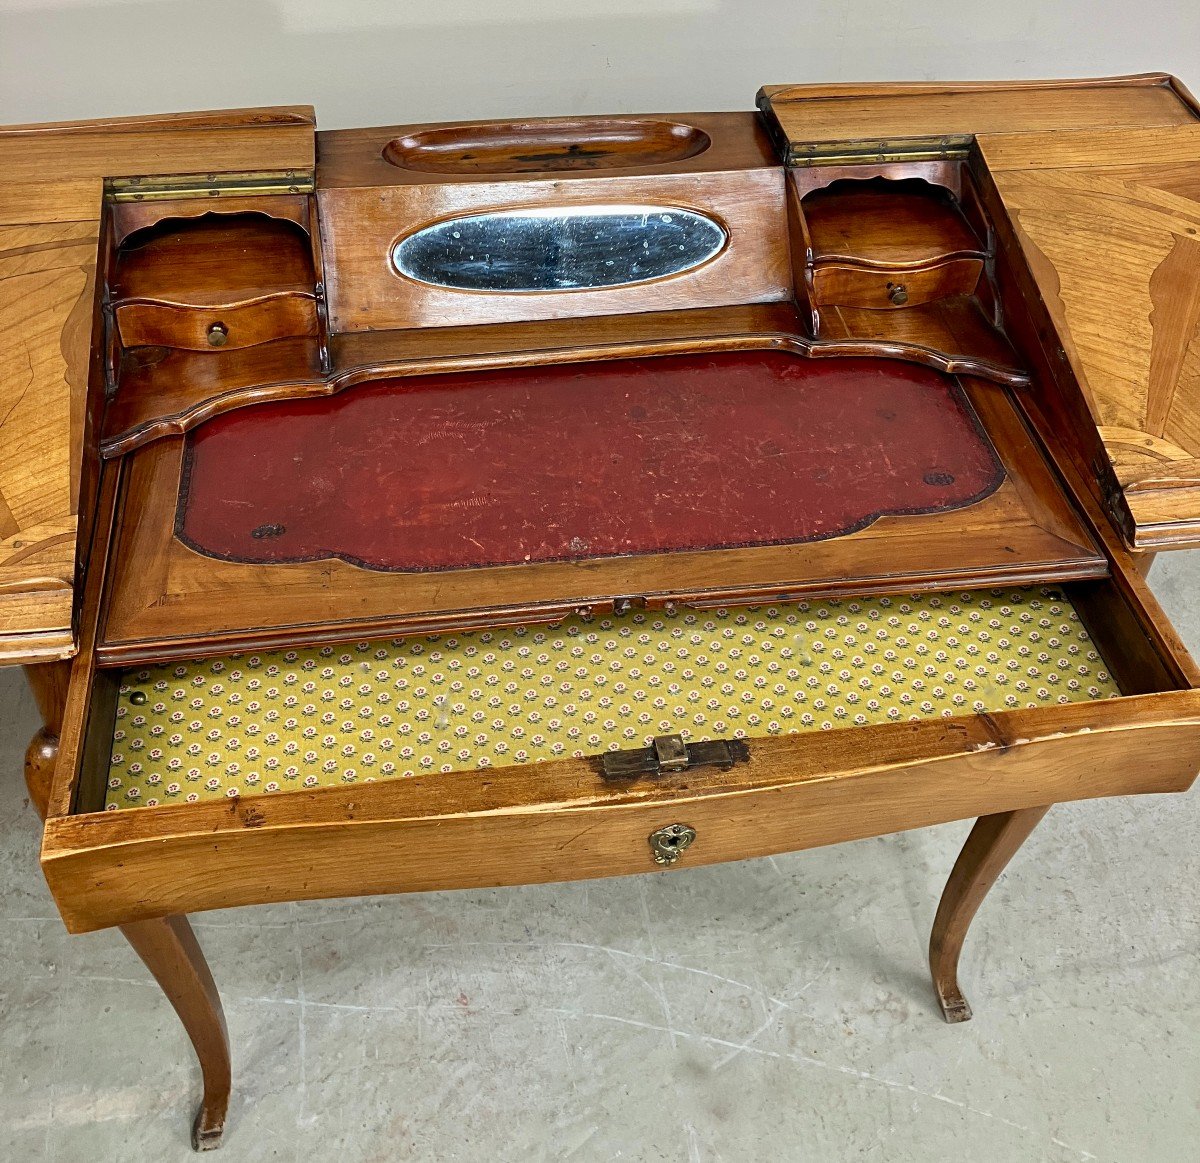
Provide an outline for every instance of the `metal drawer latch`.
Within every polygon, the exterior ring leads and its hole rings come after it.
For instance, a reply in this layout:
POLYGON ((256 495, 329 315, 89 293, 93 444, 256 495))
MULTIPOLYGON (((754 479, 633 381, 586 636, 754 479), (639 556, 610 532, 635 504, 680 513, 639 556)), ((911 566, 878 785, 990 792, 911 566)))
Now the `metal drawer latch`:
POLYGON ((607 780, 617 781, 630 780, 645 776, 656 776, 713 766, 726 771, 738 764, 748 762, 750 757, 748 744, 742 739, 721 740, 687 743, 677 734, 654 737, 651 747, 604 753, 598 757, 601 775, 607 780))

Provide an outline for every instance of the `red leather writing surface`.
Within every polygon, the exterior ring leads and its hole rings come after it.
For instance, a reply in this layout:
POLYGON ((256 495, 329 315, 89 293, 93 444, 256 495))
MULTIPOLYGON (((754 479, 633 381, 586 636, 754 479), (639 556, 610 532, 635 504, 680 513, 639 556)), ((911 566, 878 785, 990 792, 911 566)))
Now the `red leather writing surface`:
POLYGON ((189 436, 176 532, 189 546, 215 557, 250 562, 284 562, 336 557, 373 569, 415 571, 806 541, 845 534, 889 513, 929 513, 969 505, 998 488, 1004 471, 954 380, 923 367, 882 359, 813 360, 778 352, 748 351, 396 379, 350 388, 332 397, 255 406, 217 417, 189 436))

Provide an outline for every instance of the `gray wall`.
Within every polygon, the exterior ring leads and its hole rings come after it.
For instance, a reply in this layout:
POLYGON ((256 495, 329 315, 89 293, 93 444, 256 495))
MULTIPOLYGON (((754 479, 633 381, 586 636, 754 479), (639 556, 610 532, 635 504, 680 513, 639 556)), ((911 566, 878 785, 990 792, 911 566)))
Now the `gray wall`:
POLYGON ((1167 70, 1200 91, 1200 0, 992 0, 574 0, 98 0, 0 0, 0 123, 282 103, 314 103, 323 128, 430 120, 577 113, 749 108, 759 84, 857 80, 1063 76, 1167 70))

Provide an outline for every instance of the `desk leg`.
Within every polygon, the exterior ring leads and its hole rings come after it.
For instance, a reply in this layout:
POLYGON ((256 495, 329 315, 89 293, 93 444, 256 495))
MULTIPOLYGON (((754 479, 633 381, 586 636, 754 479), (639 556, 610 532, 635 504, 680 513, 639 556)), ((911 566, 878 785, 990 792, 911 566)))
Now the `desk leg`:
POLYGON ((1052 805, 982 816, 976 822, 955 864, 943 893, 935 918, 930 941, 929 958, 933 981, 945 1019, 952 1023, 969 1020, 973 1014, 958 985, 958 962, 968 929, 983 900, 1005 867, 1052 805))
POLYGON ((120 929, 161 987, 174 1008, 191 1040, 200 1063, 203 1079, 203 1098, 193 1123, 192 1142, 196 1150, 209 1150, 221 1144, 231 1087, 231 1067, 227 1029, 217 989, 194 933, 185 915, 131 923, 120 929))
POLYGON ((24 666, 24 671, 43 720, 43 727, 36 732, 27 749, 24 765, 25 780, 31 801, 42 820, 46 816, 66 697, 71 664, 69 660, 24 666))
MULTIPOLYGON (((199 1059, 203 1080, 203 1099, 193 1124, 192 1143, 198 1151, 220 1146, 231 1088, 231 1067, 227 1030, 221 1003, 210 971, 190 924, 183 915, 130 923, 120 929, 157 981, 181 1020, 199 1059)), ((42 819, 46 817, 70 670, 70 662, 57 662, 24 667, 45 725, 34 736, 25 756, 25 777, 31 800, 42 819)))

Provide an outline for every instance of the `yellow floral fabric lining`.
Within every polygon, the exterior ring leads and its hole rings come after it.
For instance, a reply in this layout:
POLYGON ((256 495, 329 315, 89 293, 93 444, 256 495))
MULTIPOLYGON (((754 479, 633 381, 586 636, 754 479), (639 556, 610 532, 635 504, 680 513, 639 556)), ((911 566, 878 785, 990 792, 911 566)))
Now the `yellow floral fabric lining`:
POLYGON ((255 653, 128 671, 120 684, 106 808, 118 809, 518 764, 647 745, 655 735, 678 733, 689 739, 771 735, 1108 698, 1120 693, 1070 602, 1054 589, 1027 589, 805 602, 754 608, 629 613, 582 621, 255 653))

